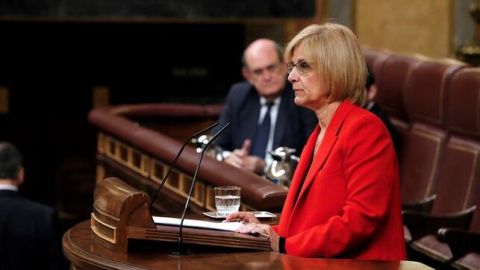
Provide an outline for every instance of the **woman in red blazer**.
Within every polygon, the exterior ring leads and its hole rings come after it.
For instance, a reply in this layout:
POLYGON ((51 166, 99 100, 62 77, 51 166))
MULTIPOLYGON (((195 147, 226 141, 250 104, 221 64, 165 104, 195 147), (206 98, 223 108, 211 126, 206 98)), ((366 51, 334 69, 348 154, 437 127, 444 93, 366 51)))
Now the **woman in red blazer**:
POLYGON ((279 223, 275 226, 262 225, 250 212, 239 212, 229 215, 226 220, 241 220, 250 223, 238 229, 243 233, 261 233, 269 235, 272 250, 304 257, 330 257, 364 259, 397 260, 406 260, 406 254, 402 223, 398 167, 394 148, 387 129, 378 117, 358 106, 363 102, 365 90, 366 66, 362 52, 355 36, 348 28, 337 24, 328 23, 321 25, 309 25, 290 41, 285 52, 289 74, 288 79, 293 85, 296 104, 311 109, 316 113, 319 123, 307 142, 292 180, 279 223))

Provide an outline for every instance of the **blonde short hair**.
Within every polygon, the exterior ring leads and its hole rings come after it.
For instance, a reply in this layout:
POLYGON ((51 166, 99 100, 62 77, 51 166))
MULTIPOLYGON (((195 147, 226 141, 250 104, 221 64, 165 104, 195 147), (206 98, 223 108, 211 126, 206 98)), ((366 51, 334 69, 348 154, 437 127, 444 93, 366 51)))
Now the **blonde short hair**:
POLYGON ((312 65, 318 74, 322 82, 329 86, 329 102, 341 101, 348 99, 352 102, 361 105, 364 99, 365 92, 366 68, 365 60, 356 37, 351 30, 342 25, 331 23, 326 23, 321 25, 313 24, 306 27, 293 38, 287 45, 284 56, 286 62, 291 62, 295 48, 301 45, 301 49, 306 61, 312 65))

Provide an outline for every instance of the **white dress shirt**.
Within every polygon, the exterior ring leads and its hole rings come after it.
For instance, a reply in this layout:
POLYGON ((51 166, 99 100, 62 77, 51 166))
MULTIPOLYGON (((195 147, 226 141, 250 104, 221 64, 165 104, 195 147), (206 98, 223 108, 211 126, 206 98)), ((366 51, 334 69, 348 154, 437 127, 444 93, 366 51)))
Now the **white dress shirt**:
MULTIPOLYGON (((281 100, 281 97, 277 97, 273 102, 273 104, 270 110, 270 114, 271 122, 270 131, 268 141, 266 148, 266 152, 265 159, 266 165, 265 172, 267 169, 273 161, 273 160, 272 156, 268 153, 274 149, 272 149, 275 131, 275 128, 281 100)), ((258 121, 259 126, 262 122, 268 109, 267 102, 265 98, 264 97, 260 97, 260 102, 261 106, 260 113, 258 121)))
POLYGON ((16 186, 12 185, 0 184, 0 190, 7 190, 18 191, 18 188, 16 186))

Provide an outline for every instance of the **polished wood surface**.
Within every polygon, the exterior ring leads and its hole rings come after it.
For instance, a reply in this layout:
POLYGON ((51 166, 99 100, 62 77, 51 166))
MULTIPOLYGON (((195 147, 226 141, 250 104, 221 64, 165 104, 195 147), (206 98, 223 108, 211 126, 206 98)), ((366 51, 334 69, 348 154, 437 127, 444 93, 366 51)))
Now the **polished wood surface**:
MULTIPOLYGON (((172 226, 155 225, 149 207, 151 200, 147 194, 134 188, 117 178, 112 177, 101 180, 97 182, 94 194, 94 198, 93 211, 91 215, 91 228, 94 234, 94 242, 110 250, 119 252, 126 253, 129 242, 133 239, 147 241, 155 241, 177 243, 179 238, 179 228, 172 226)), ((267 238, 255 235, 234 233, 230 231, 220 231, 208 229, 194 228, 185 226, 182 231, 182 243, 191 244, 220 247, 239 248, 253 250, 270 251, 270 242, 267 238)))
POLYGON ((149 209, 150 199, 148 195, 130 186, 119 179, 113 178, 107 178, 97 182, 94 194, 93 212, 91 215, 91 227, 95 235, 95 241, 109 249, 123 252, 127 252, 127 241, 130 228, 138 228, 142 230, 151 229, 156 229, 149 209))
POLYGON ((418 262, 406 261, 365 261, 341 259, 325 259, 303 258, 272 252, 266 252, 244 251, 226 248, 219 248, 200 246, 187 246, 193 255, 178 256, 169 254, 170 250, 175 249, 175 245, 154 241, 143 241, 129 244, 129 249, 127 253, 115 252, 98 245, 93 241, 94 236, 90 228, 90 221, 85 221, 78 224, 65 233, 63 239, 63 248, 65 256, 72 262, 74 269, 227 269, 231 270, 238 269, 356 269, 380 269, 385 270, 410 269, 433 269, 418 262))

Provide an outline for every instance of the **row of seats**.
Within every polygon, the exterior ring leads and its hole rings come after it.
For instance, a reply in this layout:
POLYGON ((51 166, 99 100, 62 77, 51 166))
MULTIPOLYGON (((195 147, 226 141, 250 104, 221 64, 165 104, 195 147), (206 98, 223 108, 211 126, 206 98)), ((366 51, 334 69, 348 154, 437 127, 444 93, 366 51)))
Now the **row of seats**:
POLYGON ((401 138, 401 149, 398 155, 399 159, 405 233, 410 259, 418 259, 437 268, 480 269, 480 180, 480 68, 471 67, 464 63, 448 59, 432 59, 416 55, 401 55, 386 51, 367 48, 362 49, 368 65, 372 68, 378 89, 376 100, 389 115, 401 138), (468 233, 470 240, 477 236, 477 244, 466 242, 459 243, 451 230, 445 228, 456 228, 468 233))

